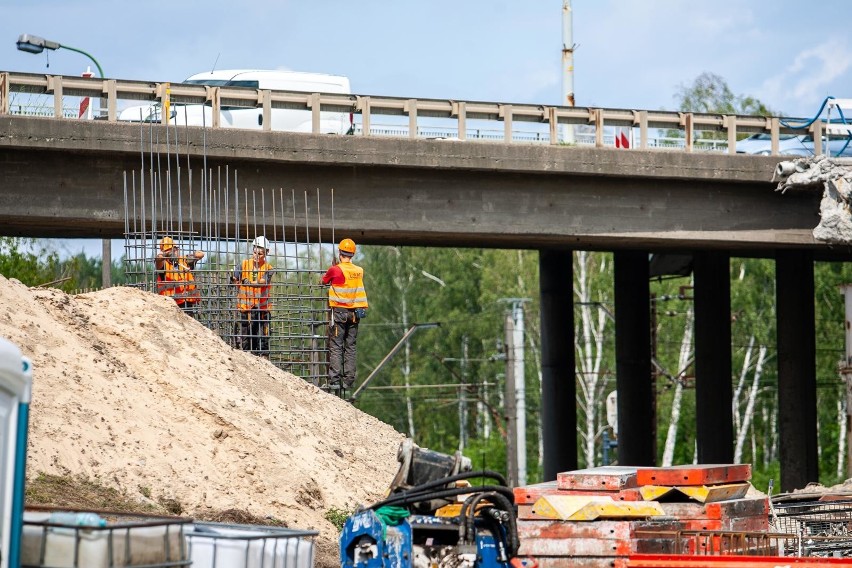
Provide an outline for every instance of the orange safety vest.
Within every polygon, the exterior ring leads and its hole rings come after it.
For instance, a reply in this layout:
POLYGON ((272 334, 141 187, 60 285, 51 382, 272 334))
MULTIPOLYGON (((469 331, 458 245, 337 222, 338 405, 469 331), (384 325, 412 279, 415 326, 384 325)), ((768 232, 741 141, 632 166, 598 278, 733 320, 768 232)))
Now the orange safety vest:
POLYGON ((368 308, 367 297, 363 281, 363 276, 364 272, 362 268, 348 261, 344 261, 337 265, 342 270, 345 280, 343 286, 337 286, 331 285, 329 288, 329 307, 358 308, 368 308))
POLYGON ((164 259, 164 269, 157 274, 157 292, 161 295, 171 297, 179 304, 190 303, 197 303, 200 299, 200 292, 196 287, 193 274, 184 257, 179 257, 176 264, 172 262, 168 259, 164 259))
POLYGON ((248 280, 251 284, 259 283, 265 280, 266 273, 273 269, 271 265, 267 262, 257 268, 253 258, 242 261, 241 272, 238 279, 240 284, 238 289, 237 302, 238 309, 241 311, 248 311, 255 308, 265 311, 269 311, 269 299, 271 287, 268 283, 261 286, 250 286, 242 285, 242 280, 248 280))

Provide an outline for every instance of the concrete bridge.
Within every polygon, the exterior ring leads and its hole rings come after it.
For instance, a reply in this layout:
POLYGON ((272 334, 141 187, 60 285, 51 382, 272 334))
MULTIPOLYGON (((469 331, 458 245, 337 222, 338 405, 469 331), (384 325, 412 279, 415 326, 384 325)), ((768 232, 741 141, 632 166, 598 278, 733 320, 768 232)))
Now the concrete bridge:
MULTIPOLYGON (((695 357, 698 455, 700 463, 728 463, 733 460, 729 256, 752 255, 776 259, 778 333, 779 424, 781 439, 782 489, 792 489, 818 479, 814 315, 813 296, 813 264, 816 259, 849 259, 849 248, 829 247, 815 241, 810 233, 818 221, 819 193, 776 193, 771 177, 778 158, 703 153, 532 145, 483 143, 464 141, 377 138, 191 128, 180 128, 180 153, 195 166, 237 168, 241 187, 335 188, 335 229, 365 243, 524 248, 540 250, 543 391, 542 398, 546 478, 577 466, 572 296, 572 249, 614 250, 615 270, 617 387, 619 392, 619 464, 653 465, 656 451, 649 312, 649 253, 682 253, 688 257, 695 279, 695 357)), ((0 226, 4 235, 120 237, 124 230, 124 172, 138 169, 144 152, 166 153, 165 126, 23 117, 4 114, 0 103, 0 226)), ((777 141, 777 118, 769 126, 777 141)), ((647 127, 648 115, 639 113, 638 120, 647 127)))
MULTIPOLYGON (((812 239, 811 231, 818 221, 819 193, 778 193, 770 180, 778 158, 756 156, 434 140, 369 138, 181 127, 178 152, 200 170, 205 156, 208 169, 226 165, 239 172, 240 185, 249 188, 335 188, 335 227, 368 243, 380 243, 524 248, 567 247, 610 250, 640 247, 656 250, 714 249, 762 255, 777 248, 799 248, 836 253, 812 239)), ((6 235, 121 238, 124 231, 124 173, 140 169, 140 153, 167 155, 165 126, 37 118, 0 115, 0 223, 6 235)), ((175 153, 174 134, 169 149, 175 153)))

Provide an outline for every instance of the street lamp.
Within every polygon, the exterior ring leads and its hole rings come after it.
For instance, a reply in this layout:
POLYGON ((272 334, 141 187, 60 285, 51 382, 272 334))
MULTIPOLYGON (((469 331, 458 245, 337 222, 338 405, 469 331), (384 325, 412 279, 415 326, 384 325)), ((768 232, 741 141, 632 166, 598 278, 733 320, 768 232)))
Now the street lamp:
MULTIPOLYGON (((104 79, 104 73, 98 61, 90 54, 82 50, 37 36, 29 34, 21 34, 16 42, 18 50, 34 54, 42 53, 45 49, 52 50, 65 49, 79 53, 89 58, 95 65, 99 73, 100 78, 104 79)), ((111 286, 111 241, 108 239, 102 239, 102 284, 104 288, 111 286)))
POLYGON ((104 77, 103 71, 100 65, 92 55, 82 50, 55 42, 41 37, 28 34, 21 34, 17 41, 17 50, 35 54, 43 53, 44 49, 52 50, 65 49, 79 53, 89 58, 95 65, 98 70, 100 78, 104 77))

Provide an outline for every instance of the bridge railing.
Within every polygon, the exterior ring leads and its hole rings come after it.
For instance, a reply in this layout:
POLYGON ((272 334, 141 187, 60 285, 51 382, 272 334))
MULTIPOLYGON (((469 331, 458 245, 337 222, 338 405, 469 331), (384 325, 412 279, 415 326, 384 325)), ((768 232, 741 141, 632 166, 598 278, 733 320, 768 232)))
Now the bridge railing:
MULTIPOLYGON (((770 136, 771 154, 778 154, 780 134, 801 132, 784 127, 778 117, 773 117, 620 109, 429 99, 263 90, 237 87, 214 87, 201 85, 0 72, 0 114, 35 114, 67 119, 76 117, 64 101, 68 97, 89 97, 100 102, 99 118, 115 122, 121 107, 129 101, 148 101, 157 105, 186 104, 211 105, 212 128, 219 128, 222 107, 259 108, 263 114, 262 130, 271 130, 271 109, 290 109, 311 111, 312 132, 320 134, 320 112, 351 113, 359 118, 355 134, 362 136, 392 136, 414 138, 449 138, 507 143, 583 144, 597 147, 616 146, 638 149, 663 149, 685 151, 715 151, 736 152, 736 141, 746 134, 765 133, 770 136), (29 112, 14 101, 25 95, 36 95, 52 99, 52 107, 42 104, 36 112, 29 112), (566 142, 564 125, 572 125, 571 142, 566 142), (437 118, 441 125, 426 124, 437 118), (627 139, 620 137, 621 132, 629 132, 627 139), (388 119, 397 123, 382 125, 388 119)), ((824 125, 817 121, 810 128, 816 140, 820 140, 824 125)), ((166 113, 161 113, 164 124, 169 118, 166 113)))

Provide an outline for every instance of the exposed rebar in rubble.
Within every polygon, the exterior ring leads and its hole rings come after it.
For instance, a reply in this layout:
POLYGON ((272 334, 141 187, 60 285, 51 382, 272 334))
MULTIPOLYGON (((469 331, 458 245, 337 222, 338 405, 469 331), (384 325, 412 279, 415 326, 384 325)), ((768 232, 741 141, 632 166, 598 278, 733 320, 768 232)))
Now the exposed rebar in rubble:
POLYGON ((811 158, 801 158, 779 163, 775 171, 775 178, 780 179, 777 190, 783 192, 793 189, 813 191, 822 191, 822 199, 820 205, 820 221, 813 231, 814 238, 820 241, 835 244, 852 244, 852 159, 830 158, 822 155, 811 158))
MULTIPOLYGON (((150 133, 141 125, 140 147, 141 165, 138 171, 124 172, 125 240, 125 271, 128 285, 158 293, 154 261, 163 237, 172 237, 181 257, 188 258, 197 250, 205 254, 192 271, 200 297, 194 317, 232 346, 239 347, 239 312, 237 306, 238 285, 231 282, 231 276, 243 260, 252 258, 252 243, 257 236, 265 236, 269 243, 268 262, 274 267, 270 294, 269 359, 276 366, 323 387, 327 381, 327 291, 319 282, 326 268, 323 264, 323 248, 331 245, 322 241, 321 205, 324 192, 317 188, 315 200, 307 190, 240 187, 237 171, 229 166, 192 170, 188 153, 183 168, 175 133, 175 143, 164 160, 157 151, 159 126, 150 126, 150 133), (316 237, 311 239, 311 215, 315 216, 316 237), (309 204, 315 201, 313 212, 309 204)), ((328 206, 333 210, 333 194, 331 190, 328 206)))
POLYGON ((786 556, 837 557, 848 558, 852 557, 852 501, 845 499, 832 501, 804 500, 776 503, 777 517, 772 529, 796 536, 796 540, 787 542, 786 556))

